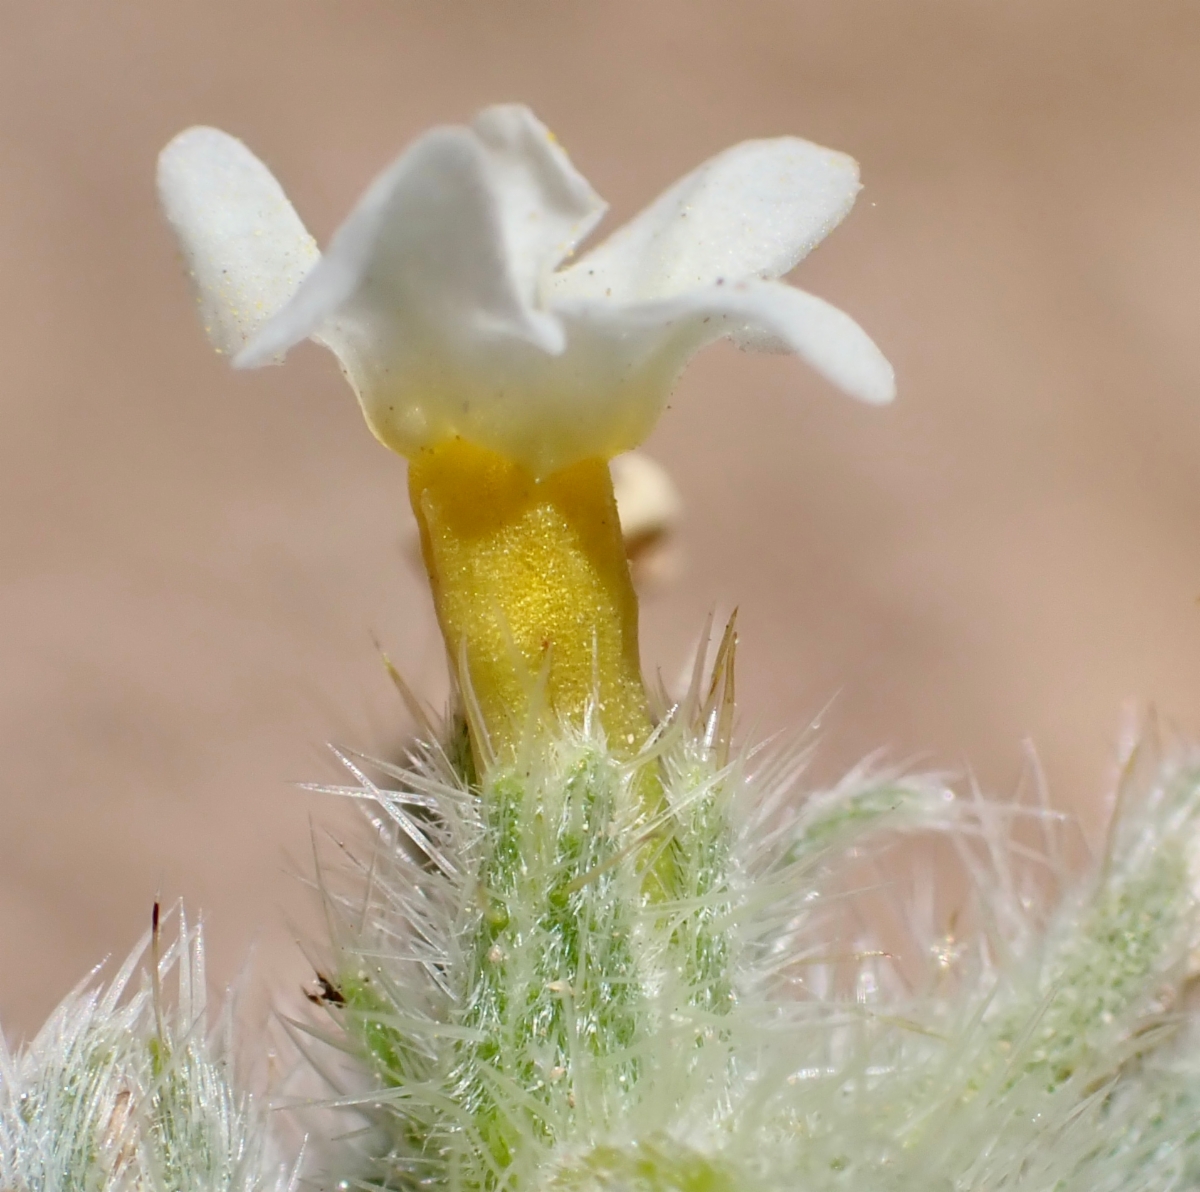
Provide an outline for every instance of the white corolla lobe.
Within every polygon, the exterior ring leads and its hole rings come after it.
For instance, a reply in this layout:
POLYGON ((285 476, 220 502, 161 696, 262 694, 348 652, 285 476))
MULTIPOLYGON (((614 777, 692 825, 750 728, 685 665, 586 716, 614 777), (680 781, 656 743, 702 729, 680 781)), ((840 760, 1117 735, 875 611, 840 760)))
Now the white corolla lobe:
POLYGON ((657 421, 681 368, 700 347, 725 336, 746 348, 796 353, 842 390, 866 402, 885 403, 894 396, 893 370, 854 320, 821 299, 779 281, 849 212, 859 188, 857 164, 846 155, 791 137, 741 142, 699 166, 593 250, 576 258, 576 249, 601 220, 606 207, 543 124, 522 105, 485 108, 468 126, 436 127, 419 138, 370 186, 322 255, 271 173, 239 140, 212 128, 192 128, 175 137, 159 158, 158 185, 163 208, 180 241, 211 341, 243 368, 272 363, 306 337, 335 351, 377 438, 404 456, 459 437, 545 475, 585 458, 610 458, 641 443, 657 421))

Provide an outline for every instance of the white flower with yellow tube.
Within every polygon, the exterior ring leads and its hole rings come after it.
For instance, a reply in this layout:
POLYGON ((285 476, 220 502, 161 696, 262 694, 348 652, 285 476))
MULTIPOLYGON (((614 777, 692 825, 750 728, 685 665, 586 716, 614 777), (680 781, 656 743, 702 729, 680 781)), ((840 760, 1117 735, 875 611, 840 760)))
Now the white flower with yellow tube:
POLYGON ((846 393, 875 404, 892 399, 892 368, 854 320, 821 299, 778 281, 848 213, 860 186, 854 160, 796 137, 746 142, 723 152, 671 187, 636 218, 577 260, 573 255, 606 208, 545 127, 523 106, 484 109, 468 126, 439 127, 420 137, 372 184, 322 255, 267 168, 237 140, 212 128, 192 128, 174 139, 159 159, 159 195, 187 259, 210 340, 240 368, 271 363, 307 337, 336 353, 376 437, 410 461, 410 488, 442 627, 460 678, 470 684, 494 749, 519 732, 532 681, 546 668, 545 692, 557 715, 576 719, 594 699, 611 744, 621 752, 642 742, 649 726, 638 661, 636 605, 620 540, 607 461, 646 439, 687 359, 704 345, 725 336, 748 348, 796 353, 846 393))
MULTIPOLYGON (((1056 816, 1046 808, 954 799, 939 781, 856 769, 827 791, 805 781, 806 742, 764 750, 732 745, 735 636, 732 627, 653 731, 637 659, 636 614, 607 464, 647 435, 688 355, 715 337, 795 352, 855 397, 883 402, 892 395, 891 369, 849 318, 777 280, 848 211, 858 185, 850 159, 796 139, 743 143, 705 164, 588 256, 564 267, 602 205, 528 111, 510 106, 424 136, 375 183, 322 257, 269 171, 234 138, 207 128, 186 131, 162 153, 159 190, 184 249, 211 340, 241 365, 268 363, 308 336, 337 353, 377 437, 409 459, 411 491, 442 628, 461 685, 471 751, 458 718, 410 743, 403 766, 342 755, 355 784, 322 789, 360 801, 366 844, 338 841, 315 883, 326 911, 311 1000, 328 1020, 296 1030, 334 1114, 327 1169, 303 1173, 315 1187, 415 1187, 442 1192, 728 1192, 1044 1188, 1151 1192, 1193 1184, 1200 1167, 1200 1037, 1190 1003, 1200 954, 1200 750, 1143 740, 1125 759, 1106 851, 1085 883, 1069 881, 1056 816), (946 902, 930 885, 930 851, 914 850, 915 881, 862 882, 899 832, 940 833, 967 878, 946 902), (883 894, 899 913, 873 933, 883 894)), ((231 1055, 205 1029, 203 953, 194 930, 161 951, 157 903, 150 933, 105 991, 81 984, 31 1043, 10 1048, 0 1033, 0 1189, 211 1187, 293 1190, 302 1164, 276 1164, 262 1113, 231 1081, 231 1055)), ((625 511, 628 534, 653 534, 671 500, 635 465, 623 479, 641 494, 625 511)))

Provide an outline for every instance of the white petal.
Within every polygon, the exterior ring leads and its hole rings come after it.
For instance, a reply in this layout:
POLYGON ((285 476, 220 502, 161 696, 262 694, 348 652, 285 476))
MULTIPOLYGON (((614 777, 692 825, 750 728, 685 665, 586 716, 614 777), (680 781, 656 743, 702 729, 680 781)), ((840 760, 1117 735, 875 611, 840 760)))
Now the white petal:
POLYGON ((271 172, 238 140, 214 128, 194 127, 176 136, 159 155, 157 178, 160 203, 177 237, 193 283, 206 332, 219 353, 236 354, 270 317, 288 302, 319 257, 318 249, 271 172))
POLYGON ((779 283, 749 282, 694 292, 671 299, 624 306, 605 301, 564 302, 554 311, 564 336, 563 351, 551 355, 532 342, 508 336, 483 344, 467 344, 456 357, 414 351, 389 371, 372 371, 366 384, 352 372, 377 436, 402 454, 411 455, 425 445, 459 436, 520 462, 540 477, 588 457, 611 458, 644 442, 661 414, 680 370, 698 349, 720 337, 761 337, 800 355, 836 384, 865 401, 886 402, 895 389, 890 366, 864 332, 846 315, 811 295, 779 283))
MULTIPOLYGON (((603 214, 604 206, 531 112, 515 105, 485 109, 470 127, 437 128, 418 139, 370 188, 334 237, 327 253, 295 298, 236 361, 242 367, 260 364, 309 336, 319 335, 341 356, 353 378, 402 367, 415 355, 458 353, 477 343, 508 337, 530 342, 551 353, 562 350, 562 333, 555 320, 539 309, 541 282, 603 214)), ((360 392, 370 421, 369 398, 360 392)))
POLYGON ((786 284, 765 282, 748 286, 745 298, 739 298, 747 320, 746 326, 731 336, 737 344, 749 350, 793 353, 805 359, 820 374, 845 393, 875 406, 889 403, 896 397, 894 368, 862 328, 849 315, 815 295, 786 284))
MULTIPOLYGON (((522 109, 502 108, 484 112, 473 127, 438 128, 418 140, 368 191, 292 300, 239 356, 237 364, 259 364, 310 335, 337 351, 376 436, 403 455, 457 435, 524 463, 540 476, 588 457, 612 457, 639 444, 650 432, 684 363, 700 346, 722 336, 799 353, 835 383, 867 401, 887 401, 894 387, 890 367, 864 333, 846 315, 800 290, 759 280, 703 285, 700 256, 681 242, 674 258, 675 280, 686 292, 625 303, 612 296, 541 299, 539 279, 596 219, 600 204, 536 120, 522 109)), ((766 222, 724 241, 745 268, 785 268, 848 208, 854 187, 852 162, 799 141, 740 147, 699 172, 688 184, 710 226, 721 225, 732 210, 757 212, 766 222), (793 199, 802 163, 826 183, 822 202, 793 199), (786 159, 795 167, 782 197, 769 192, 786 159), (779 232, 782 209, 806 217, 805 239, 796 236, 796 220, 779 232), (737 181, 743 200, 725 205, 717 192, 737 181), (842 163, 841 207, 832 198, 836 163, 842 163)))
POLYGON ((554 269, 574 251, 577 244, 590 233, 603 216, 607 206, 573 165, 548 129, 524 106, 512 104, 492 106, 477 114, 470 127, 488 151, 490 171, 502 229, 518 285, 531 304, 540 304, 542 285, 554 269))
POLYGON ((851 317, 820 298, 782 283, 753 281, 712 287, 657 301, 619 306, 608 302, 588 301, 561 303, 557 308, 569 332, 569 356, 590 339, 623 359, 614 369, 628 377, 656 377, 663 392, 658 406, 650 405, 648 386, 622 385, 629 393, 641 388, 649 406, 640 413, 629 407, 618 415, 615 401, 610 417, 613 428, 621 428, 606 448, 611 452, 631 448, 644 438, 658 416, 671 382, 692 354, 715 339, 730 337, 744 347, 796 353, 842 391, 870 404, 886 404, 895 397, 894 371, 879 349, 851 317))
POLYGON ((357 365, 387 369, 390 358, 443 332, 453 341, 503 333, 537 341, 554 332, 540 325, 517 290, 509 266, 489 183, 486 153, 472 132, 458 127, 434 129, 420 138, 368 188, 362 199, 335 234, 327 252, 288 305, 262 331, 234 363, 253 368, 321 330, 335 317, 340 334, 335 349, 353 373, 357 365))
POLYGON ((743 142, 707 161, 672 187, 596 249, 554 277, 554 298, 606 297, 619 302, 643 301, 671 296, 718 283, 780 277, 791 269, 846 216, 859 190, 857 162, 846 155, 795 137, 743 142))

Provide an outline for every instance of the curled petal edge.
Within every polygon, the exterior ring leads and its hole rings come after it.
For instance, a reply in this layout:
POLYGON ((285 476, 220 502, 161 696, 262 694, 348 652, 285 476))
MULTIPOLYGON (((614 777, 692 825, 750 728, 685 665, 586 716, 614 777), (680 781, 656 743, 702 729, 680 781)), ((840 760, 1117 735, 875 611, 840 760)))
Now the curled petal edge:
MULTIPOLYGON (((188 270, 206 333, 217 353, 235 356, 294 295, 320 257, 318 248, 272 173, 241 141, 217 129, 198 125, 179 134, 159 154, 156 182, 161 206, 178 242, 188 270)), ((270 353, 260 363, 276 363, 280 354, 270 353)))

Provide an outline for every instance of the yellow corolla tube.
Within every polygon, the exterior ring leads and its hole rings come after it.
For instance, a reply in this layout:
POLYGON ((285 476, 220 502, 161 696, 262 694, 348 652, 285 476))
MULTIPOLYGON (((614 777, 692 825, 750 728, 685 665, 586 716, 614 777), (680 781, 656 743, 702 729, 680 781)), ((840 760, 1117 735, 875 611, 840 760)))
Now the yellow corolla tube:
POLYGON ((438 617, 453 666, 482 723, 471 727, 476 760, 512 758, 535 718, 582 725, 589 714, 600 722, 612 753, 632 758, 652 729, 639 661, 637 605, 622 540, 608 463, 600 458, 584 460, 540 478, 523 465, 459 438, 418 451, 410 460, 409 486, 438 617))

